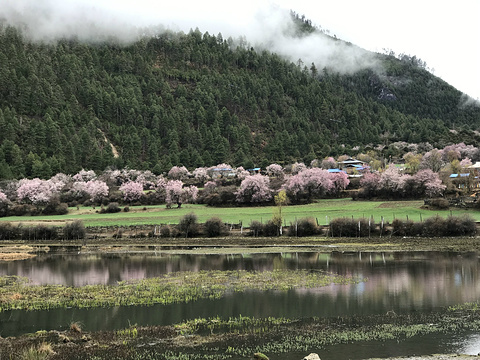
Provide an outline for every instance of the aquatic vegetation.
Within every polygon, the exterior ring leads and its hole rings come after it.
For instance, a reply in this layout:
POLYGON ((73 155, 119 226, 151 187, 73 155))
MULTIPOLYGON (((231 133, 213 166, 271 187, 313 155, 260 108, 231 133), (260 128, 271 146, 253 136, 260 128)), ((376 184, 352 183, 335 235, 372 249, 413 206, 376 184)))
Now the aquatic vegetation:
POLYGON ((0 311, 16 309, 33 310, 50 309, 64 307, 84 308, 141 305, 168 304, 180 302, 188 302, 203 299, 216 299, 231 291, 240 292, 249 290, 262 291, 285 291, 296 288, 314 288, 334 284, 346 284, 357 283, 365 280, 351 277, 336 275, 321 271, 294 270, 275 270, 262 272, 236 271, 210 271, 170 273, 160 277, 132 281, 120 282, 116 285, 91 285, 79 287, 68 287, 55 285, 35 286, 26 284, 24 280, 13 277, 0 277, 0 311))
POLYGON ((459 311, 471 311, 475 312, 480 310, 480 306, 479 302, 467 302, 469 303, 459 304, 454 306, 450 306, 448 309, 448 311, 452 312, 459 311))
POLYGON ((37 346, 32 346, 26 349, 21 353, 20 358, 23 360, 42 360, 46 359, 51 355, 55 354, 55 353, 52 348, 52 345, 48 343, 43 342, 37 346))

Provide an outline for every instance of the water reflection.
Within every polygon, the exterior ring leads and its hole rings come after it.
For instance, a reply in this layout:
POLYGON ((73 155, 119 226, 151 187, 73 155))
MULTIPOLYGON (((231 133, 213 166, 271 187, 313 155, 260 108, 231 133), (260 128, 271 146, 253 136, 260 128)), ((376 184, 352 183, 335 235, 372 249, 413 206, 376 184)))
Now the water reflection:
POLYGON ((0 275, 13 275, 26 276, 35 284, 61 284, 71 286, 79 286, 89 284, 114 284, 118 281, 159 276, 166 273, 179 271, 220 270, 252 270, 261 271, 277 269, 313 269, 365 278, 369 281, 351 285, 334 285, 313 289, 298 289, 287 292, 279 292, 230 294, 219 301, 202 300, 193 303, 146 307, 124 307, 104 309, 80 310, 76 309, 30 312, 14 311, 0 314, 0 336, 6 336, 39 330, 62 329, 74 321, 81 322, 86 330, 119 329, 133 324, 144 325, 171 324, 194 318, 219 316, 227 318, 241 315, 258 317, 281 316, 291 318, 336 316, 358 314, 383 314, 389 311, 405 313, 416 311, 429 311, 440 307, 477 300, 480 296, 479 265, 477 255, 472 253, 426 252, 396 253, 329 253, 311 252, 307 253, 248 254, 240 255, 172 255, 168 254, 138 255, 42 255, 30 260, 0 264, 0 275))

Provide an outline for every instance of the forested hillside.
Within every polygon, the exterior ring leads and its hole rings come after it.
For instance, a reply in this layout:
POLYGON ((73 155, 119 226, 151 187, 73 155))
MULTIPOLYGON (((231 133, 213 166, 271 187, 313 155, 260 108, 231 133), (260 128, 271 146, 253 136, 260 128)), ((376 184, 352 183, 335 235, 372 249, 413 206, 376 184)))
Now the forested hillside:
MULTIPOLYGON (((244 39, 228 39, 195 30, 187 34, 168 32, 145 35, 133 44, 126 45, 113 40, 85 43, 71 39, 47 43, 31 43, 18 29, 3 24, 0 29, 0 178, 49 177, 60 172, 72 174, 81 169, 103 170, 107 167, 147 169, 160 173, 176 165, 193 168, 226 162, 246 168, 311 160, 348 153, 355 149, 398 141, 427 142, 440 146, 461 141, 476 145, 478 139, 472 131, 480 127, 480 107, 462 105, 462 94, 426 70, 424 64, 414 57, 375 54, 382 65, 381 69, 364 70, 346 76, 327 68, 317 69, 315 64, 292 63, 269 51, 257 51, 244 39)), ((299 26, 297 35, 318 30, 296 17, 299 26)))

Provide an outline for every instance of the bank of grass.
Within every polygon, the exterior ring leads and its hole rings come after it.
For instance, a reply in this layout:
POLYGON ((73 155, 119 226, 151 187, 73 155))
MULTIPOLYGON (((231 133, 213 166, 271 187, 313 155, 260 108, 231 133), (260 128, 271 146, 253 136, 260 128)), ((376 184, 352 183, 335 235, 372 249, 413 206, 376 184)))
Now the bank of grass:
MULTIPOLYGON (((218 317, 206 319, 198 318, 170 326, 159 326, 139 327, 133 325, 125 329, 109 332, 87 333, 69 330, 64 332, 44 331, 16 338, 6 338, 0 344, 0 354, 9 354, 11 358, 16 358, 17 353, 24 353, 30 349, 40 350, 42 346, 52 354, 54 349, 56 359, 105 359, 140 360, 159 359, 206 360, 251 359, 255 353, 274 358, 299 358, 313 352, 333 353, 336 346, 344 344, 374 347, 396 346, 406 339, 417 338, 421 341, 423 336, 436 334, 449 335, 456 337, 480 330, 480 315, 478 311, 457 310, 453 313, 449 310, 428 313, 414 313, 403 315, 391 312, 381 315, 352 316, 348 317, 296 319, 279 318, 231 317, 227 319, 218 317)), ((457 355, 437 355, 414 357, 407 359, 475 359, 479 356, 457 355)))
MULTIPOLYGON (((105 226, 129 226, 167 224, 177 224, 182 217, 189 213, 195 213, 200 224, 213 217, 218 217, 226 223, 237 224, 242 223, 246 227, 253 221, 265 222, 272 218, 274 211, 274 206, 226 207, 210 207, 198 204, 186 204, 179 208, 167 209, 165 205, 151 206, 130 206, 130 211, 111 214, 99 214, 99 207, 94 209, 90 207, 70 208, 68 214, 64 215, 40 216, 15 216, 0 218, 0 221, 6 221, 27 224, 48 223, 61 226, 66 222, 81 219, 86 227, 105 226)), ((360 218, 372 218, 377 224, 383 219, 388 222, 392 222, 395 218, 421 221, 429 217, 437 215, 444 217, 451 215, 459 216, 463 214, 468 214, 476 221, 480 221, 480 212, 466 209, 438 210, 422 209, 423 201, 353 201, 349 199, 324 199, 305 205, 294 205, 283 207, 282 212, 286 226, 298 219, 311 217, 317 220, 320 225, 325 225, 335 218, 347 217, 360 218)))
POLYGON ((92 285, 77 287, 28 285, 25 279, 14 277, 0 277, 0 311, 15 310, 43 310, 72 307, 77 308, 109 307, 118 306, 145 306, 157 304, 166 304, 195 301, 201 299, 215 299, 220 298, 227 292, 253 290, 263 291, 274 290, 284 291, 295 288, 315 288, 335 284, 346 284, 357 283, 365 280, 352 277, 332 274, 321 271, 294 270, 279 270, 260 272, 236 271, 214 271, 207 271, 170 273, 161 277, 144 279, 128 282, 121 282, 117 285, 92 285))

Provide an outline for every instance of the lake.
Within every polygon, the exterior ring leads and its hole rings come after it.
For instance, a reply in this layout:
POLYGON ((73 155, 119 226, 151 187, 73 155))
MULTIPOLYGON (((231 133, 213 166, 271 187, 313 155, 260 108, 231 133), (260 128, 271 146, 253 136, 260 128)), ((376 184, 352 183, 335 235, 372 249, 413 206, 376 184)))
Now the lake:
MULTIPOLYGON (((438 310, 443 307, 478 300, 480 295, 479 260, 476 253, 433 252, 308 252, 221 254, 194 254, 182 255, 159 252, 155 253, 133 254, 44 254, 28 260, 0 263, 0 275, 15 275, 28 277, 32 284, 60 284, 70 286, 81 286, 89 284, 115 284, 120 281, 160 276, 169 272, 211 270, 238 270, 261 271, 280 269, 300 269, 323 270, 337 274, 354 276, 368 279, 355 285, 334 285, 313 289, 297 289, 284 292, 272 291, 260 293, 256 292, 232 293, 219 300, 201 300, 186 304, 158 305, 147 307, 123 307, 88 309, 62 309, 46 311, 11 311, 0 313, 0 336, 11 336, 41 330, 66 330, 72 322, 79 322, 86 331, 121 329, 132 325, 166 325, 200 317, 206 318, 217 316, 225 318, 240 316, 300 318, 382 314, 392 311, 397 313, 425 312, 438 310)), ((317 351, 322 359, 329 359, 332 354, 343 354, 344 358, 359 359, 367 357, 448 352, 458 352, 476 354, 480 352, 480 334, 469 333, 443 339, 439 335, 423 337, 420 343, 418 338, 399 343, 393 342, 344 345, 317 351)), ((294 358, 297 354, 285 354, 284 359, 294 358)))

